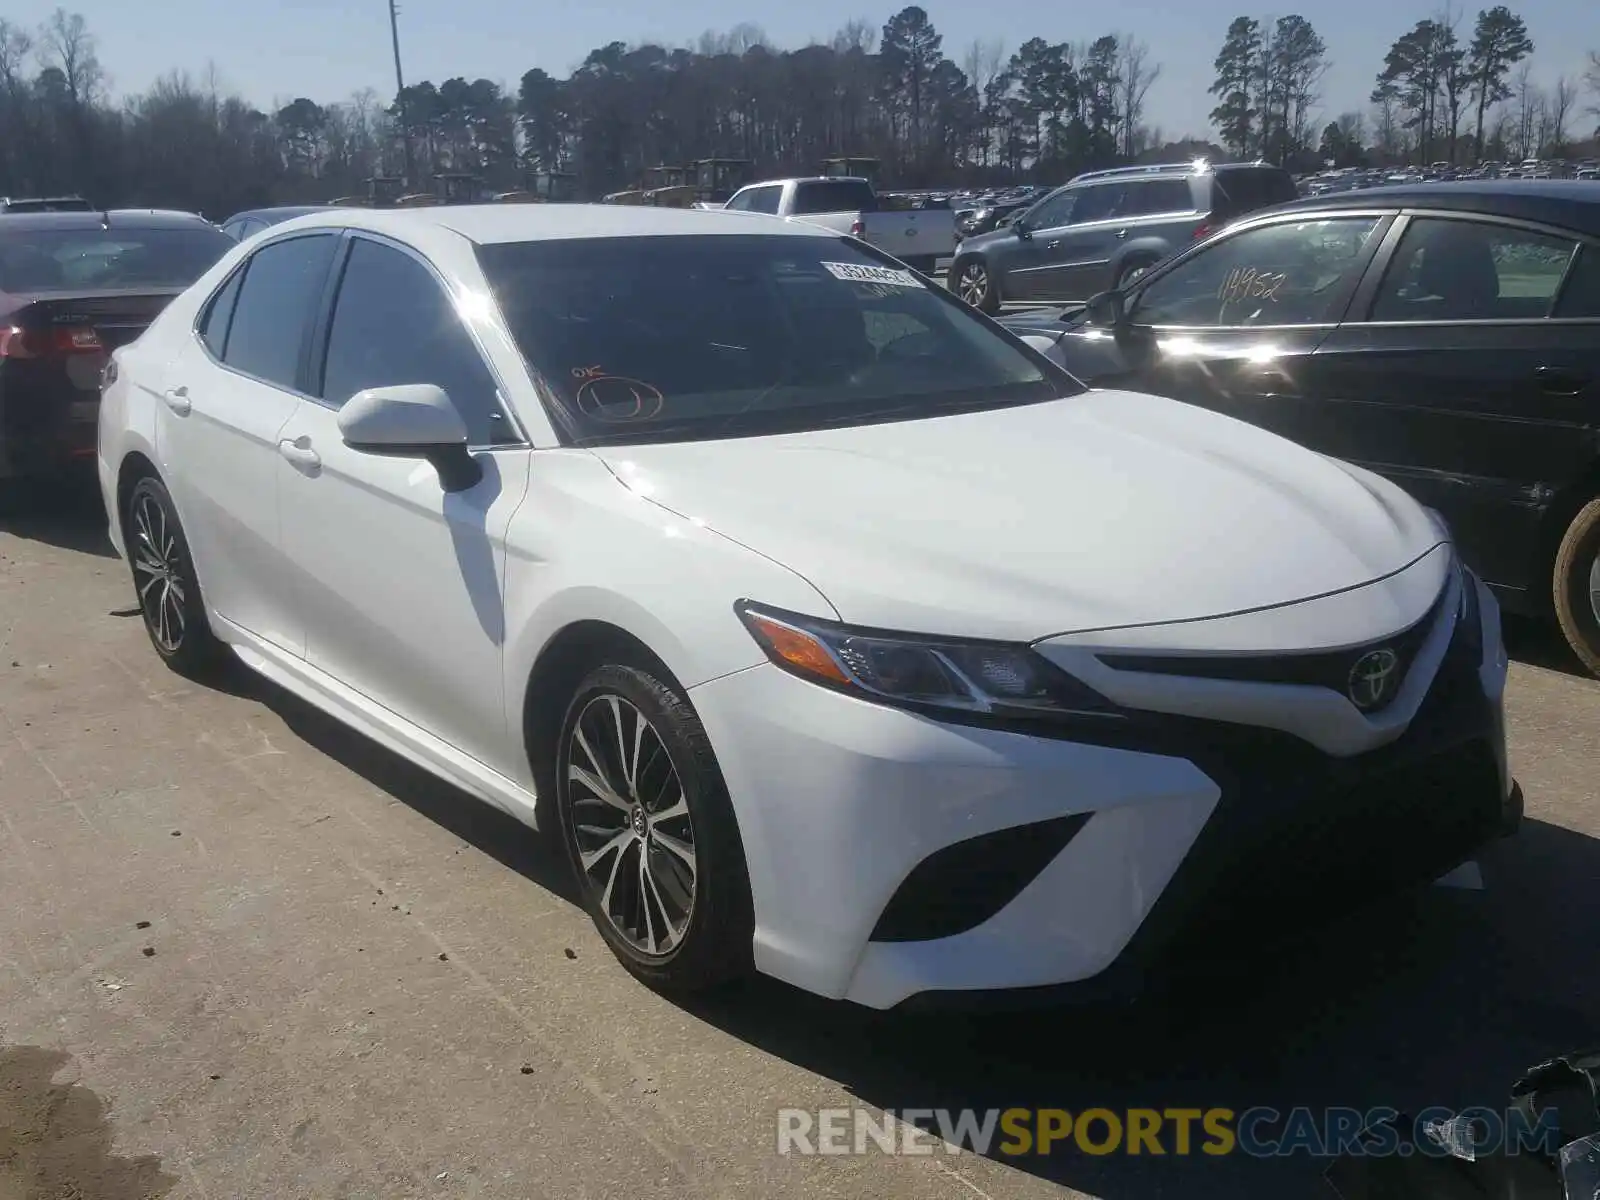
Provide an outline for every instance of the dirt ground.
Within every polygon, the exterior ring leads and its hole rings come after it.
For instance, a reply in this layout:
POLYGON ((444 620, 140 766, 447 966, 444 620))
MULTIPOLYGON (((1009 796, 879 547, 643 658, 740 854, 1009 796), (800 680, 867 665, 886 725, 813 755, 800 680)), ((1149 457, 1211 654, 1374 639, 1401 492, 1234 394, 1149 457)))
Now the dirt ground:
POLYGON ((670 1004, 623 974, 575 905, 561 863, 530 833, 243 673, 219 690, 187 684, 160 666, 131 607, 131 588, 90 507, 0 521, 0 1200, 304 1197, 929 1197, 1281 1197, 1318 1194, 1319 1163, 1166 1157, 780 1157, 774 1147, 778 1107, 1168 1106, 1501 1104, 1515 1074, 1543 1056, 1600 1040, 1600 683, 1579 677, 1559 646, 1537 626, 1514 626, 1510 716, 1514 764, 1528 794, 1525 832, 1483 856, 1483 890, 1442 889, 1343 924, 1228 991, 1153 1010, 1060 1010, 1007 1018, 864 1013, 760 981, 689 1008, 670 1004))

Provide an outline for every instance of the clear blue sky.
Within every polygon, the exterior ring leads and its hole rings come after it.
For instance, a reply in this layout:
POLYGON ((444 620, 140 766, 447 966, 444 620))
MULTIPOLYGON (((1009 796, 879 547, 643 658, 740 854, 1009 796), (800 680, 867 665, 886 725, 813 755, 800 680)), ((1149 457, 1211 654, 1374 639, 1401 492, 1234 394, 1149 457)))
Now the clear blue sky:
MULTIPOLYGON (((224 84, 262 107, 300 95, 331 102, 367 86, 391 96, 394 85, 385 0, 284 0, 263 4, 225 3, 221 0, 66 0, 67 10, 81 12, 99 41, 99 56, 116 92, 137 91, 176 67, 198 75, 213 62, 224 84)), ((825 38, 852 17, 880 25, 899 5, 870 9, 859 0, 771 0, 753 8, 746 0, 545 0, 402 0, 402 48, 408 80, 489 77, 514 89, 522 73, 534 65, 563 76, 595 46, 614 39, 687 46, 706 29, 725 30, 745 21, 759 25, 774 43, 786 48, 825 38)), ((1008 53, 1029 37, 1074 41, 1112 31, 1128 30, 1148 43, 1163 72, 1148 98, 1146 120, 1168 135, 1206 132, 1212 60, 1229 20, 1240 13, 1282 15, 1295 7, 1256 10, 1235 0, 1130 0, 1104 5, 1054 2, 987 4, 937 0, 924 4, 955 61, 975 38, 1000 38, 1008 53)), ((1365 107, 1372 80, 1392 39, 1438 6, 1377 0, 1340 0, 1331 6, 1307 3, 1297 9, 1311 18, 1328 43, 1333 66, 1323 87, 1326 114, 1365 107)), ((1579 79, 1588 49, 1600 49, 1600 0, 1509 0, 1526 19, 1536 46, 1535 67, 1545 87, 1563 73, 1579 79)), ((0 14, 30 27, 45 19, 58 0, 10 0, 0 14)), ((1453 0, 1467 12, 1463 32, 1484 0, 1453 0)), ((1594 118, 1584 113, 1573 122, 1577 131, 1590 130, 1594 118)))

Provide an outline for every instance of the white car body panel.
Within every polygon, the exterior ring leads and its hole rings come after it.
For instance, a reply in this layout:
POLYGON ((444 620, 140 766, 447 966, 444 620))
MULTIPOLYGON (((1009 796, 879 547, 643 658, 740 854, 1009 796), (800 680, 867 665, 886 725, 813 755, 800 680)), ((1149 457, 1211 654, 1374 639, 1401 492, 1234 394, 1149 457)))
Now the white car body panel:
MULTIPOLYGON (((819 994, 887 1008, 921 992, 1026 987, 1091 979, 1123 954, 1220 806, 1223 787, 1187 757, 936 718, 817 686, 771 664, 734 611, 738 601, 881 630, 1026 643, 1093 689, 1133 710, 1288 732, 1333 759, 1351 759, 1402 737, 1418 715, 1460 619, 1461 574, 1444 527, 1392 485, 1244 424, 1153 396, 1108 391, 1007 410, 769 437, 584 449, 563 446, 477 265, 473 244, 543 237, 736 232, 828 238, 817 230, 734 212, 715 222, 691 213, 598 206, 499 206, 393 212, 335 211, 286 223, 231 253, 124 351, 101 407, 100 479, 111 513, 129 456, 148 458, 167 482, 192 546, 214 630, 248 666, 415 763, 533 826, 539 803, 522 727, 530 680, 553 642, 585 622, 622 630, 660 659, 702 718, 726 781, 749 867, 757 968, 819 994), (424 460, 358 454, 341 443, 334 407, 245 380, 214 363, 192 332, 201 304, 243 257, 275 239, 314 227, 351 228, 403 242, 440 272, 528 444, 476 451, 484 481, 449 494, 424 460), (872 940, 884 906, 928 855, 983 835, 1078 813, 1094 814, 1052 861, 992 916, 953 936, 898 943, 872 940), (1333 688, 1115 670, 1101 655, 1230 656, 1350 650, 1393 637, 1437 612, 1394 701, 1370 716, 1333 688), (187 386, 188 412, 161 397, 187 386), (280 440, 319 457, 285 458, 280 440)), ((1502 718, 1506 661, 1493 596, 1476 581, 1483 649, 1477 675, 1490 716, 1500 795, 1510 794, 1502 718)))

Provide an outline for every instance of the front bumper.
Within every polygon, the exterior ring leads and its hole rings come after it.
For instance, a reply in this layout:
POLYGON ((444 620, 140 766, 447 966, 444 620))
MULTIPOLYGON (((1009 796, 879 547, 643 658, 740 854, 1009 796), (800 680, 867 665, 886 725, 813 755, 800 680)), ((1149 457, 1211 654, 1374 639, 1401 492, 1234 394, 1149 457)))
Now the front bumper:
POLYGON ((1126 995, 1260 941, 1388 891, 1442 875, 1503 831, 1518 798, 1506 769, 1501 695, 1505 668, 1494 601, 1482 588, 1482 641, 1455 635, 1406 731, 1375 750, 1340 758, 1280 730, 1156 713, 1100 743, 946 724, 823 690, 764 665, 693 688, 691 696, 716 747, 743 836, 755 908, 755 963, 760 970, 816 993, 885 1009, 909 999, 1071 986, 1086 994, 1126 995))

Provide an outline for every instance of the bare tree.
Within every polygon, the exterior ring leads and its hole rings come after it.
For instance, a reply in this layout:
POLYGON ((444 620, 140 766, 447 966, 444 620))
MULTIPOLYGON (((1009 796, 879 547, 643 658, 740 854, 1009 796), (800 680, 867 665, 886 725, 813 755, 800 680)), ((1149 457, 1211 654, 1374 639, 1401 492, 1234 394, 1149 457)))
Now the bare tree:
MULTIPOLYGON (((1588 56, 1588 63, 1584 76, 1585 85, 1594 98, 1588 106, 1586 110, 1600 122, 1600 51, 1589 51, 1588 56)), ((1596 134, 1600 134, 1599 128, 1596 134)))
POLYGON ((1552 148, 1554 154, 1558 156, 1566 152, 1568 124, 1577 103, 1579 92, 1577 84, 1566 75, 1558 77, 1549 93, 1547 103, 1548 130, 1543 144, 1552 148))
POLYGON ((1531 62, 1525 61, 1517 69, 1512 88, 1512 101, 1514 117, 1512 138, 1517 158, 1535 157, 1545 105, 1543 96, 1534 80, 1531 62))
POLYGON ((1131 34, 1122 34, 1117 39, 1120 50, 1119 77, 1120 102, 1118 106, 1121 118, 1120 151, 1125 157, 1133 157, 1141 150, 1137 143, 1147 93, 1160 74, 1162 65, 1150 63, 1148 46, 1131 34))
POLYGON ((96 44, 82 15, 57 8, 41 30, 41 47, 47 63, 61 69, 68 97, 75 107, 85 107, 98 99, 104 76, 96 52, 96 44))
POLYGON ((33 49, 33 40, 27 32, 8 21, 0 18, 0 86, 9 98, 16 100, 20 95, 25 85, 23 70, 33 49))

